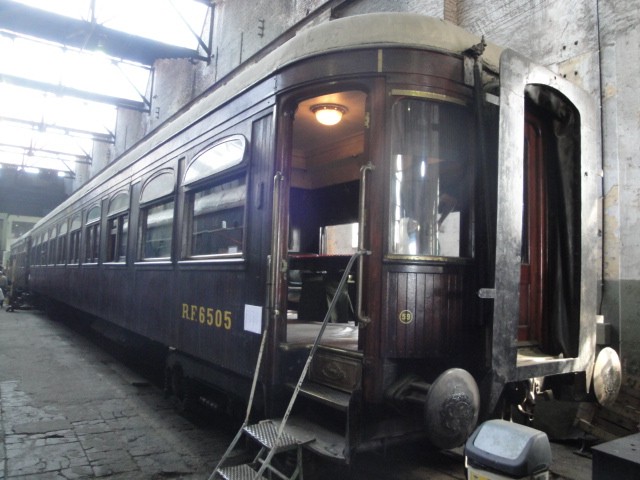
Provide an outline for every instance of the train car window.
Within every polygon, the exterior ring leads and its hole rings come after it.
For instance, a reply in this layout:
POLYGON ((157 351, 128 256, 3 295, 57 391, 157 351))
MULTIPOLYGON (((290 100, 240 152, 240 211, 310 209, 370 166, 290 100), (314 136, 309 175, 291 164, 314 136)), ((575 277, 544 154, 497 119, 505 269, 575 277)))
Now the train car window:
POLYGON ((110 216, 124 211, 129 209, 129 194, 125 192, 122 192, 115 195, 111 200, 109 204, 108 215, 110 216))
POLYGON ((30 263, 33 265, 39 265, 39 247, 41 240, 41 239, 40 235, 36 235, 35 237, 34 235, 34 240, 32 245, 30 255, 31 255, 30 259, 30 263))
POLYGON ((246 199, 246 175, 190 193, 189 198, 191 221, 191 226, 189 246, 189 256, 193 257, 213 255, 234 255, 242 253, 244 236, 244 214, 246 199))
POLYGON ((170 169, 162 172, 151 179, 144 187, 141 194, 141 210, 140 237, 141 241, 140 260, 171 259, 171 254, 173 231, 174 203, 173 193, 175 184, 174 171, 170 169))
POLYGON ((88 211, 86 220, 86 224, 88 224, 100 220, 101 210, 99 206, 94 206, 88 211))
POLYGON ((125 262, 126 260, 129 223, 129 217, 128 213, 129 205, 129 197, 128 193, 119 193, 114 196, 110 202, 108 214, 109 215, 108 224, 108 239, 107 262, 125 262))
POLYGON ((129 217, 127 212, 111 217, 108 222, 108 230, 109 234, 108 241, 108 253, 107 262, 126 262, 126 245, 127 247, 129 217))
POLYGON ((140 199, 140 204, 146 204, 154 201, 173 193, 174 189, 174 174, 172 169, 161 172, 146 183, 142 191, 140 199))
POLYGON ((57 258, 56 263, 62 265, 66 264, 66 257, 67 237, 68 225, 66 221, 59 225, 58 229, 57 254, 56 253, 57 258))
POLYGON ((392 110, 392 141, 390 213, 391 222, 389 248, 390 254, 426 256, 459 257, 469 255, 465 235, 468 239, 469 189, 472 166, 470 160, 470 113, 458 104, 403 97, 395 103, 392 110))
POLYGON ((53 265, 56 263, 57 255, 57 230, 58 229, 54 228, 50 230, 50 239, 48 247, 47 257, 49 265, 53 265))
POLYGON ((79 251, 81 230, 81 222, 80 217, 81 216, 77 215, 72 218, 71 222, 69 238, 69 251, 68 264, 78 264, 80 260, 80 255, 79 251))
POLYGON ((172 234, 172 230, 174 210, 174 199, 169 200, 146 207, 141 210, 142 223, 141 224, 142 254, 141 259, 167 259, 171 257, 172 234))
POLYGON ((228 138, 221 142, 214 145, 195 157, 186 169, 183 184, 188 185, 194 182, 221 172, 240 164, 243 160, 246 148, 246 139, 240 135, 236 135, 228 138))
POLYGON ((246 181, 246 173, 242 172, 232 177, 219 180, 209 181, 203 186, 202 181, 243 163, 246 147, 246 139, 240 135, 228 138, 214 145, 195 157, 186 170, 183 185, 197 185, 187 192, 187 216, 189 228, 187 246, 187 258, 194 258, 216 256, 236 256, 242 253, 244 241, 244 221, 247 190, 246 181))
POLYGON ((97 263, 99 259, 100 233, 100 222, 101 210, 99 206, 94 206, 88 211, 85 229, 85 234, 84 238, 85 242, 85 257, 84 259, 85 263, 97 263))
POLYGON ((81 222, 80 215, 77 215, 72 218, 71 223, 70 230, 75 230, 80 229, 81 225, 81 222))
POLYGON ((39 264, 42 265, 47 265, 47 260, 48 238, 48 232, 44 234, 42 243, 40 247, 40 259, 39 264))

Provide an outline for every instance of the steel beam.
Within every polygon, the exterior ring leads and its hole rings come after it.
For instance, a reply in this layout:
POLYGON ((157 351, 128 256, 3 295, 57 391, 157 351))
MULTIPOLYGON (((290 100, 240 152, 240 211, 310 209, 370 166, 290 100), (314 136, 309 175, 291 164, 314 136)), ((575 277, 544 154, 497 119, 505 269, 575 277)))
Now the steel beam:
POLYGON ((105 27, 95 22, 89 22, 60 15, 24 5, 8 0, 0 0, 0 29, 44 39, 83 50, 100 50, 112 57, 130 60, 145 65, 152 65, 158 58, 191 58, 206 61, 210 60, 200 55, 197 50, 167 44, 105 27))

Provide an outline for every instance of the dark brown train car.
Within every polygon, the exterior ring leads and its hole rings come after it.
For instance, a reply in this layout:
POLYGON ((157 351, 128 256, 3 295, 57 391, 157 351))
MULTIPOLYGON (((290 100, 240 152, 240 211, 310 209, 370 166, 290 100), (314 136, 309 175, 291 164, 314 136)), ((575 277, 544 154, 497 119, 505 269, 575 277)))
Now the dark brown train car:
MULTIPOLYGON (((200 97, 132 148, 31 230, 30 287, 42 296, 65 303, 166 347, 168 387, 182 403, 213 390, 213 399, 228 406, 247 399, 263 330, 268 339, 256 395, 258 417, 278 417, 282 412, 325 315, 329 321, 295 407, 290 425, 315 433, 310 448, 330 457, 348 460, 355 451, 426 434, 440 448, 461 445, 481 415, 489 416, 510 402, 531 414, 531 400, 545 389, 589 391, 596 356, 595 329, 600 268, 598 140, 594 104, 586 93, 549 71, 443 21, 405 14, 373 14, 336 20, 305 31, 200 97), (338 110, 343 120, 333 127, 317 124, 317 110, 338 110), (356 253, 358 266, 345 275, 346 262, 356 253), (347 288, 335 293, 342 277, 347 288)), ((615 351, 606 350, 606 372, 617 372, 615 351)), ((604 403, 615 393, 615 382, 596 392, 604 403)))

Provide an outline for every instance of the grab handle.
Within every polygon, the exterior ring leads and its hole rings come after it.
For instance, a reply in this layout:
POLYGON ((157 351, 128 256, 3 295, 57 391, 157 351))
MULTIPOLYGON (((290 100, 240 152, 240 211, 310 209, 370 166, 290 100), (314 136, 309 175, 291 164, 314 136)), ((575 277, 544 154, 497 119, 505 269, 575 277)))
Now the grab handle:
POLYGON ((361 328, 366 327, 372 320, 364 313, 363 304, 364 264, 364 255, 369 255, 372 253, 365 248, 365 234, 366 204, 366 186, 367 174, 375 169, 373 164, 370 162, 360 168, 361 176, 359 207, 358 251, 362 253, 358 258, 358 273, 357 306, 356 316, 361 328))

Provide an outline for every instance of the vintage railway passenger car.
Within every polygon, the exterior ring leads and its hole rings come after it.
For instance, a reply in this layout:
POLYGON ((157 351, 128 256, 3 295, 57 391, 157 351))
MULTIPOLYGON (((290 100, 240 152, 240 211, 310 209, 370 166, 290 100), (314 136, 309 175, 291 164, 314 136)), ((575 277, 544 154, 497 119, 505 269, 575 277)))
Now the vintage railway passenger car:
POLYGON ((260 418, 280 416, 325 316, 329 321, 290 420, 318 437, 309 447, 325 455, 348 460, 355 451, 426 434, 437 447, 461 445, 480 417, 492 415, 511 404, 530 414, 532 398, 543 390, 582 399, 597 379, 596 397, 604 403, 616 395, 617 356, 607 348, 595 368, 601 246, 599 204, 601 171, 598 152, 597 113, 592 99, 575 85, 509 50, 503 50, 444 21, 408 14, 371 14, 335 20, 303 31, 258 61, 212 88, 131 148, 41 221, 17 245, 14 269, 36 294, 71 306, 166 348, 167 383, 178 400, 210 395, 226 407, 247 400, 263 331, 267 339, 253 413, 260 418), (342 120, 333 126, 319 125, 314 114, 320 110, 342 113, 342 120), (358 266, 345 273, 348 261, 355 254, 358 266))

